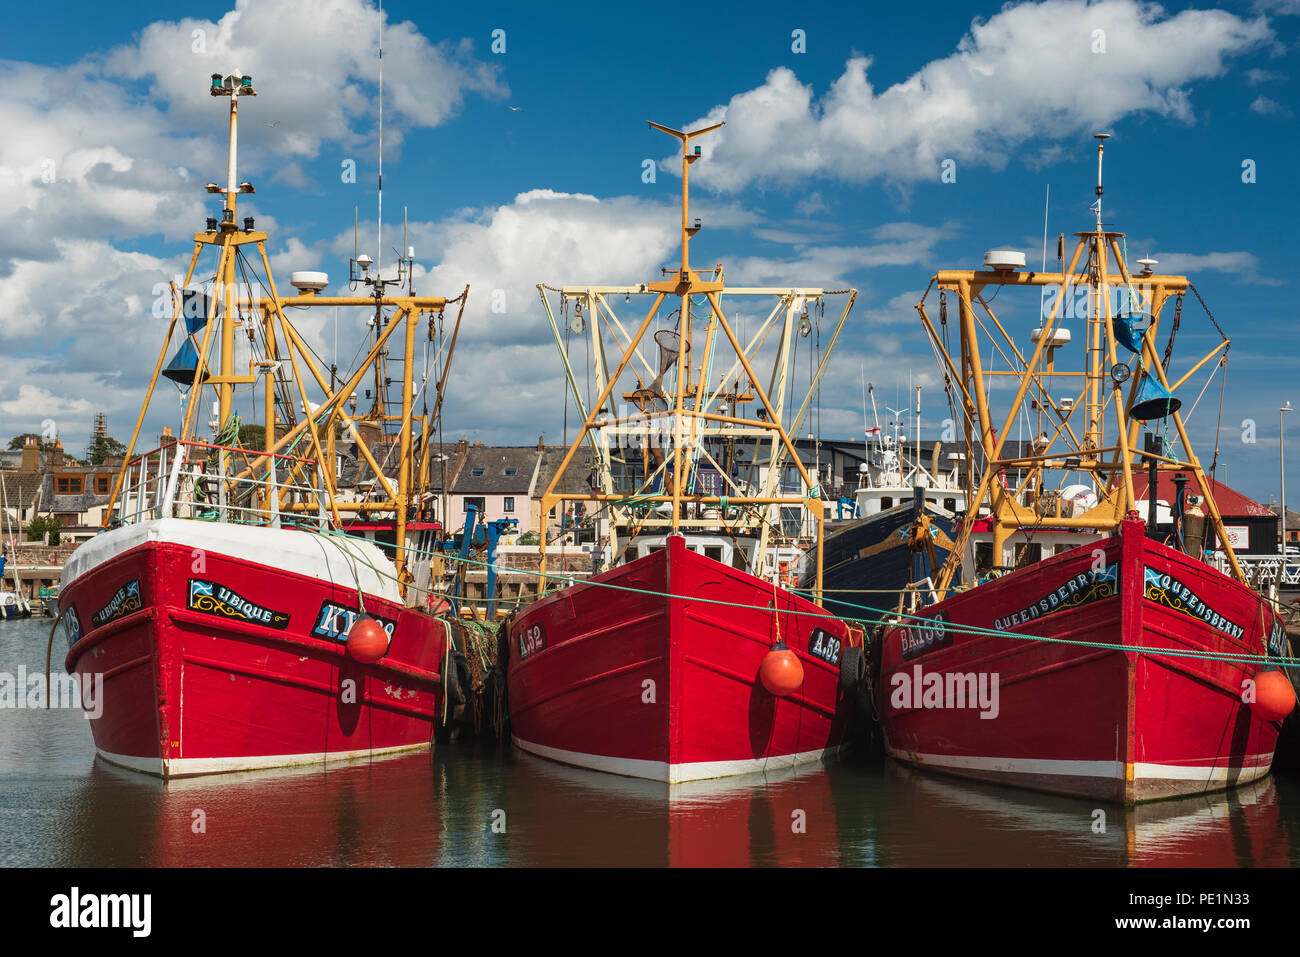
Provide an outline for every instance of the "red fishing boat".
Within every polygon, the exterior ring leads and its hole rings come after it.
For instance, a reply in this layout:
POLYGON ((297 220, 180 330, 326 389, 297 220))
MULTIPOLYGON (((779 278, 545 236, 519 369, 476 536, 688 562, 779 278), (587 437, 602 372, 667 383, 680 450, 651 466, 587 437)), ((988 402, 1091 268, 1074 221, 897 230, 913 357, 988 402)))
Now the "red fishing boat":
POLYGON ((261 233, 250 216, 236 224, 236 198, 254 188, 236 177, 237 103, 254 92, 249 76, 216 77, 211 92, 230 101, 230 136, 227 187, 207 186, 224 197, 222 214, 196 235, 193 258, 181 289, 174 288, 171 323, 105 515, 105 531, 76 550, 63 571, 59 613, 68 643, 65 667, 79 676, 98 753, 117 765, 171 777, 371 756, 427 746, 443 714, 449 624, 406 606, 422 604, 411 585, 420 572, 406 556, 411 533, 420 534, 419 489, 427 479, 429 428, 437 414, 414 414, 422 383, 414 377, 413 342, 418 323, 442 315, 447 299, 413 295, 409 260, 399 260, 396 277, 381 278, 364 256, 353 261, 351 281, 369 287, 369 294, 353 297, 319 295, 329 279, 317 271, 293 274, 297 295, 278 296, 261 233), (374 342, 352 370, 321 369, 286 312, 315 306, 362 308, 373 314, 374 342), (180 432, 151 453, 132 457, 160 374, 177 383, 185 403, 180 432), (338 487, 336 439, 350 434, 373 473, 373 490, 338 487), (344 514, 392 518, 394 560, 373 542, 346 535, 344 514), (389 356, 387 373, 403 392, 391 410, 383 392, 387 343, 406 340, 400 377, 389 356), (263 435, 242 434, 235 386, 261 411, 263 435), (357 415, 355 390, 373 373, 378 391, 372 409, 357 415), (210 388, 215 391, 210 441, 197 436, 210 388), (206 291, 196 278, 205 251, 217 258, 206 291), (389 450, 387 471, 369 451, 375 441, 389 450), (164 370, 174 333, 181 348, 164 370))
POLYGON ((1096 228, 1083 233, 1067 269, 1062 239, 1060 272, 1023 272, 1024 255, 997 249, 986 255, 986 271, 940 271, 941 326, 947 326, 947 295, 957 296, 962 349, 959 370, 922 301, 917 309, 950 377, 954 415, 967 421, 968 462, 982 461, 982 476, 967 475, 971 505, 944 566, 912 586, 876 644, 876 702, 890 756, 936 771, 1063 793, 1132 803, 1229 787, 1268 774, 1281 719, 1295 706, 1294 692, 1278 667, 1291 664, 1282 623, 1267 600, 1247 587, 1213 496, 1213 486, 1193 454, 1174 389, 1209 362, 1226 358, 1227 337, 1172 385, 1172 337, 1162 360, 1155 347, 1163 313, 1171 299, 1180 318, 1187 278, 1153 274, 1151 259, 1135 277, 1125 261, 1123 234, 1104 230, 1101 220, 1100 147, 1096 228), (990 287, 1056 288, 1023 352, 988 306, 990 287), (1154 490, 1159 473, 1172 472, 1176 491, 1162 516, 1157 501, 1137 502, 1133 475, 1145 471, 1154 490), (1010 374, 1019 385, 1005 419, 992 419, 987 376, 1010 374), (1020 418, 1037 433, 1029 455, 1004 456, 1001 439, 1020 418), (1082 322, 1082 367, 1068 363, 1068 314, 1082 322), (982 368, 980 357, 993 354, 980 332, 994 340, 1010 369, 982 368), (1113 439, 1104 436, 1107 418, 1115 422, 1113 439))
POLYGON ((852 289, 798 412, 784 404, 794 385, 793 346, 821 320, 823 289, 725 287, 720 266, 703 278, 689 266, 689 241, 700 225, 688 218, 689 167, 701 154, 691 141, 716 127, 685 133, 653 125, 682 142, 682 264, 667 280, 636 285, 567 287, 559 290, 562 313, 573 302, 569 333, 590 331, 594 389, 585 393, 571 369, 550 301, 543 297, 584 424, 541 500, 544 534, 548 515, 585 508, 603 569, 530 605, 510 623, 508 682, 513 740, 525 751, 573 765, 672 783, 787 767, 833 755, 843 744, 864 668, 862 635, 820 608, 820 566, 809 597, 781 585, 780 557, 806 533, 819 541, 825 509, 814 477, 790 444, 810 407, 831 350, 853 303, 852 289), (768 319, 742 344, 720 303, 725 296, 776 299, 768 319), (637 296, 653 300, 637 329, 624 328, 615 307, 637 296), (670 295, 681 305, 657 323, 657 363, 646 362, 641 345, 670 295), (766 340, 775 355, 769 394, 753 371, 753 360, 766 340), (586 489, 558 491, 569 468, 582 472, 586 489), (623 356, 612 373, 603 358, 613 347, 623 356), (616 412, 617 388, 629 407, 616 412))
POLYGON ((835 755, 849 725, 851 699, 840 685, 840 665, 846 649, 860 656, 863 636, 804 598, 779 588, 773 612, 773 584, 692 550, 699 538, 670 534, 664 547, 534 603, 512 625, 509 681, 512 735, 521 749, 568 764, 673 783, 786 767, 835 755), (803 682, 786 694, 772 694, 759 678, 765 657, 780 639, 801 659, 803 682))

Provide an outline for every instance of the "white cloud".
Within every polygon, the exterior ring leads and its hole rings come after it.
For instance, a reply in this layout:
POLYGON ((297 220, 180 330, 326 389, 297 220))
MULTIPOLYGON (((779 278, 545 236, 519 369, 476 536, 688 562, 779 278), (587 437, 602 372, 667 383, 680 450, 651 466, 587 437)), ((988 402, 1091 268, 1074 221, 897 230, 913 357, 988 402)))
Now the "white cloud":
POLYGON ((1276 101, 1268 97, 1260 96, 1251 102, 1249 109, 1254 112, 1262 116, 1290 116, 1290 110, 1276 101))
POLYGON ((903 292, 892 297, 881 307, 867 308, 865 320, 869 328, 878 325, 901 325, 915 323, 919 331, 921 322, 915 306, 921 299, 924 290, 917 289, 903 292))
MULTIPOLYGON (((1025 149, 1036 164, 1055 158, 1032 147, 1036 140, 1102 130, 1132 113, 1154 113, 1185 121, 1194 119, 1187 88, 1193 82, 1222 74, 1228 59, 1270 41, 1272 33, 1265 19, 1247 20, 1222 11, 1185 10, 1169 17, 1159 6, 1128 0, 1051 0, 1008 6, 985 22, 976 20, 953 54, 929 63, 904 81, 878 92, 867 78, 872 60, 856 55, 821 99, 787 67, 774 68, 760 87, 735 95, 686 128, 726 120, 727 126, 701 141, 706 158, 692 171, 694 180, 722 191, 736 191, 756 181, 793 182, 805 176, 823 176, 858 182, 880 179, 899 184, 938 178, 940 162, 947 159, 999 168, 1013 155, 1025 149), (1105 53, 1096 53, 1096 30, 1104 31, 1105 53)), ((676 170, 675 162, 664 160, 665 170, 676 170)))
MULTIPOLYGON (((369 0, 333 0, 311 4, 282 0, 238 0, 235 9, 213 21, 197 19, 151 24, 131 43, 60 68, 6 60, 7 95, 0 102, 0 126, 21 133, 0 139, 0 314, 0 348, 10 361, 0 395, 14 432, 34 429, 51 408, 70 420, 59 427, 78 447, 90 420, 82 403, 60 405, 57 398, 81 390, 96 409, 107 410, 114 431, 127 431, 157 355, 164 324, 151 314, 156 288, 185 270, 188 240, 209 207, 201 184, 225 168, 225 102, 208 96, 208 73, 240 71, 252 74, 261 96, 240 100, 240 173, 256 180, 258 172, 298 188, 307 185, 302 163, 332 145, 350 152, 369 147, 374 127, 379 10, 369 0), (130 251, 136 240, 160 233, 177 255, 171 258, 130 251)), ((474 57, 469 41, 433 44, 410 23, 389 23, 385 31, 385 150, 395 156, 404 130, 441 124, 471 96, 504 97, 507 92, 495 66, 474 57)), ((290 237, 287 246, 276 243, 276 266, 311 252, 290 237)), ((274 226, 275 218, 261 213, 255 196, 240 203, 240 216, 256 214, 260 228, 274 226)), ((175 415, 174 389, 153 415, 170 421, 175 415)))
POLYGON ((1256 254, 1245 251, 1228 251, 1199 254, 1175 252, 1159 252, 1153 257, 1159 261, 1161 271, 1170 274, 1187 274, 1193 276, 1199 272, 1220 272, 1236 274, 1240 281, 1274 286, 1284 285, 1285 281, 1260 274, 1260 260, 1256 254))
MULTIPOLYGON (((0 238, 0 277, 20 258, 43 259, 55 255, 51 236, 113 235, 117 241, 157 233, 174 242, 201 225, 205 199, 200 180, 225 168, 225 103, 208 96, 207 74, 238 69, 251 73, 263 96, 241 100, 241 172, 251 176, 263 170, 295 187, 305 185, 300 160, 316 156, 326 142, 352 152, 367 144, 374 128, 375 56, 380 14, 367 0, 335 0, 310 6, 285 0, 239 0, 236 9, 214 22, 193 19, 147 25, 136 42, 61 68, 6 61, 7 96, 0 100, 0 126, 23 134, 0 139, 0 218, 10 226, 0 238), (202 50, 196 53, 194 31, 202 31, 202 50), (195 172, 185 162, 205 167, 195 172)), ((400 146, 402 129, 441 124, 470 95, 505 96, 496 68, 473 57, 468 41, 434 45, 406 21, 386 29, 386 151, 391 155, 400 146)), ((256 213, 256 202, 240 206, 256 213)))
POLYGON ((1252 68, 1245 71, 1245 76, 1248 82, 1252 85, 1259 85, 1266 82, 1271 82, 1286 79, 1282 75, 1258 68, 1252 68))
MULTIPOLYGON (((111 51, 102 61, 106 74, 151 81, 149 97, 167 103, 170 121, 206 130, 212 124, 214 107, 208 91, 208 74, 238 71, 252 76, 256 87, 268 96, 266 103, 244 101, 266 122, 249 127, 251 141, 276 153, 313 157, 325 140, 351 146, 369 137, 377 108, 377 53, 382 13, 366 0, 321 0, 308 4, 279 0, 238 0, 235 8, 214 22, 199 18, 149 24, 134 44, 111 51)), ((388 23, 384 27, 385 101, 386 122, 396 122, 395 134, 405 125, 432 127, 442 123, 459 109, 468 94, 504 97, 508 92, 494 65, 474 58, 470 41, 431 43, 412 22, 388 23)))
POLYGON ((87 416, 92 412, 93 406, 86 400, 64 394, 56 394, 48 389, 29 383, 24 383, 18 386, 16 395, 12 398, 0 401, 0 414, 30 421, 39 418, 51 418, 66 417, 70 415, 87 416))
POLYGON ((819 212, 826 212, 829 208, 819 191, 814 191, 795 203, 795 212, 802 216, 812 216, 819 212))

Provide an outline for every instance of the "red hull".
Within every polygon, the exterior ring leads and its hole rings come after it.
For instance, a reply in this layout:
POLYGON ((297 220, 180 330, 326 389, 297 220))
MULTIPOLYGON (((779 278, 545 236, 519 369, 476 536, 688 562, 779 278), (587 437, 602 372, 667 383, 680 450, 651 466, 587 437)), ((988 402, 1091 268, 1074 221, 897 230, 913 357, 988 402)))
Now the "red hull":
POLYGON ((803 663, 804 684, 790 696, 773 697, 758 680, 759 667, 775 636, 771 584, 689 550, 681 537, 671 536, 668 547, 530 605, 512 624, 508 676, 513 737, 520 748, 567 764, 672 783, 791 766, 835 753, 843 743, 851 712, 851 698, 840 689, 838 660, 851 641, 847 626, 812 603, 783 590, 779 593, 780 634, 803 663), (817 629, 834 640, 834 664, 811 653, 809 643, 817 629))
MULTIPOLYGON (((1243 681, 1259 672, 1258 664, 1188 657, 1170 657, 993 635, 932 631, 892 626, 883 635, 876 695, 888 753, 902 761, 942 772, 1055 792, 1131 803, 1219 789, 1259 778, 1269 772, 1279 724, 1259 719, 1242 700, 1243 681), (989 695, 975 706, 960 706, 957 675, 986 676, 989 695), (923 689, 937 685, 941 678, 944 692, 927 701, 923 689)), ((1079 548, 959 593, 922 611, 926 618, 941 616, 950 624, 1049 638, 1146 648, 1238 655, 1263 654, 1278 621, 1259 596, 1206 565, 1145 537, 1141 522, 1125 522, 1121 533, 1094 547, 1079 548), (1095 556, 1104 551, 1104 569, 1095 556)))
POLYGON ((442 702, 440 671, 446 633, 438 621, 367 593, 365 613, 394 625, 387 654, 374 665, 361 665, 346 654, 346 633, 358 604, 357 588, 211 551, 203 552, 199 572, 191 545, 150 539, 92 567, 65 584, 59 597, 69 641, 66 668, 80 676, 102 676, 102 713, 90 721, 97 751, 111 762, 166 778, 358 757, 427 746, 442 702))

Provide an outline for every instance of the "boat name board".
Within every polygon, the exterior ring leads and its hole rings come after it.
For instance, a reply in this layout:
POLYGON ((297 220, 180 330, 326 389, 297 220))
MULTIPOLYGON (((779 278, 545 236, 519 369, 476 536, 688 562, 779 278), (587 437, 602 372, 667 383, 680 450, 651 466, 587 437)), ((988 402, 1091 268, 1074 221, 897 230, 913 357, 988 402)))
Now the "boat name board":
POLYGON ((288 614, 263 607, 245 598, 226 586, 207 580, 189 579, 187 605, 189 609, 220 617, 250 622, 281 630, 286 630, 290 618, 288 614))
POLYGON ((134 579, 121 586, 114 594, 110 601, 92 615, 92 623, 94 627, 98 627, 138 610, 142 607, 141 589, 139 579, 134 579))
POLYGON ((1085 604, 1111 597, 1118 593, 1118 563, 1111 563, 1099 570, 1094 567, 1071 577, 1054 590, 1012 614, 994 619, 993 628, 997 630, 1018 626, 1065 609, 1076 608, 1085 604))
POLYGON ((900 642, 902 656, 905 660, 913 658, 951 642, 951 635, 946 626, 950 620, 946 612, 941 611, 933 619, 923 619, 913 622, 911 626, 902 629, 900 642))
MULTIPOLYGON (((336 642, 345 642, 352 626, 362 614, 360 610, 342 605, 327 600, 323 602, 312 630, 312 636, 336 642)), ((390 619, 366 612, 368 616, 373 618, 381 624, 388 636, 390 643, 394 635, 396 623, 390 619)))
POLYGON ((842 647, 842 640, 820 628, 815 628, 811 635, 808 644, 808 650, 810 654, 827 663, 834 666, 839 664, 842 647))
POLYGON ((1188 586, 1170 574, 1146 567, 1144 571, 1144 595, 1147 599, 1200 620, 1231 637, 1240 639, 1244 634, 1244 628, 1212 608, 1188 586))
POLYGON ((541 623, 535 623, 520 631, 518 637, 519 658, 522 662, 531 655, 546 648, 546 633, 541 623))

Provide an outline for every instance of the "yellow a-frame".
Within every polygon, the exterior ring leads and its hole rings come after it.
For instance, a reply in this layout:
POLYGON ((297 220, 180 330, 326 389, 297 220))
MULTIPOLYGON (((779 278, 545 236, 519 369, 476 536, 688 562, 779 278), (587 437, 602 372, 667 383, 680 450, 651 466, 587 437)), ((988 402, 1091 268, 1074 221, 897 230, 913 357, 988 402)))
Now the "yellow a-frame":
POLYGON ((1137 458, 1159 471, 1189 471, 1236 579, 1245 581, 1202 466, 1193 451, 1182 415, 1175 409, 1170 413, 1185 459, 1137 448, 1141 421, 1132 414, 1145 379, 1170 395, 1212 360, 1224 364, 1230 341, 1226 338, 1172 382, 1155 345, 1166 304, 1193 287, 1184 275, 1131 274, 1122 247, 1125 234, 1104 229, 1100 210, 1102 142, 1098 147, 1097 221, 1094 229, 1080 234, 1068 266, 1052 273, 1002 268, 977 271, 942 270, 931 279, 945 304, 938 329, 923 298, 916 308, 954 393, 951 397, 965 431, 968 511, 946 562, 934 578, 940 598, 949 588, 983 504, 992 520, 994 564, 1001 564, 1006 542, 1016 530, 1043 526, 1112 532, 1136 506, 1133 475, 1137 458), (1033 335, 1034 349, 1027 358, 987 302, 984 290, 1007 285, 1056 290, 1049 312, 1033 335), (1045 484, 1046 472, 1087 475, 1095 490, 1098 503, 1081 514, 1065 515, 1045 484), (1130 366, 1123 361, 1111 306, 1111 289, 1127 292, 1130 312, 1151 317, 1130 366), (1082 369, 1057 367, 1069 338, 1061 325, 1074 289, 1087 290, 1082 369), (1030 419, 1037 422, 1034 455, 1004 456, 1004 444, 1028 402, 1032 403, 1030 419), (1017 378, 1016 390, 1003 418, 995 421, 989 398, 991 377, 1017 378), (961 352, 955 361, 947 346, 946 294, 957 295, 961 352), (1008 368, 996 371, 983 368, 981 356, 996 351, 1008 368), (1080 385, 1059 397, 1052 394, 1051 383, 1062 380, 1080 385), (1115 441, 1108 443, 1105 418, 1113 416, 1115 441), (1004 482, 1013 471, 1023 477, 1015 489, 1004 482), (978 481, 974 475, 976 454, 984 462, 978 481), (1023 502, 1025 491, 1033 492, 1034 505, 1023 502))
POLYGON ((612 513, 610 528, 649 527, 712 529, 736 533, 742 525, 759 530, 755 564, 760 563, 772 523, 763 517, 782 506, 798 506, 813 515, 818 546, 817 596, 822 590, 821 545, 824 511, 819 487, 802 462, 790 438, 803 420, 857 292, 843 289, 847 299, 830 341, 789 431, 784 424, 792 339, 798 310, 833 293, 815 287, 727 287, 719 266, 706 278, 690 267, 690 241, 701 226, 689 216, 689 173, 701 154, 692 141, 719 128, 723 123, 684 133, 652 122, 650 126, 673 137, 682 144, 681 267, 660 281, 624 286, 567 286, 555 291, 587 308, 598 397, 585 404, 567 356, 544 285, 539 287, 583 423, 541 498, 541 573, 546 569, 546 522, 552 508, 567 501, 582 501, 612 513), (652 366, 639 351, 642 342, 669 296, 680 300, 675 331, 681 344, 673 393, 661 395, 663 408, 647 408, 643 401, 634 415, 619 415, 610 400, 626 373, 636 377, 636 387, 622 393, 622 398, 635 402, 647 393, 638 366, 657 382, 664 370, 652 366), (669 423, 666 440, 671 450, 637 490, 618 492, 612 485, 609 444, 634 430, 669 423), (753 437, 758 447, 768 444, 766 476, 758 490, 736 483, 703 447, 706 437, 724 435, 728 438, 753 437), (749 341, 742 343, 721 304, 723 296, 776 297, 777 304, 749 341), (584 444, 594 450, 599 480, 589 492, 559 492, 561 479, 584 444), (640 324, 629 334, 608 300, 615 295, 654 297, 640 324), (719 471, 731 494, 687 491, 691 475, 704 461, 719 471), (769 334, 779 327, 775 362, 766 389, 755 372, 754 360, 769 334), (804 489, 802 494, 780 494, 780 473, 787 462, 796 468, 804 489), (697 349, 691 339, 697 322, 691 297, 704 296, 710 311, 697 349), (671 517, 632 519, 632 502, 641 507, 670 503, 671 517), (709 375, 723 341, 734 359, 715 386, 709 375), (610 373, 603 335, 611 339, 622 355, 610 373), (736 404, 757 400, 763 412, 757 417, 738 414, 736 404), (732 404, 730 413, 717 410, 719 401, 732 404), (731 509, 741 513, 739 522, 729 519, 731 509), (662 477, 661 491, 647 490, 662 477), (704 514, 706 505, 717 511, 715 518, 704 514))

